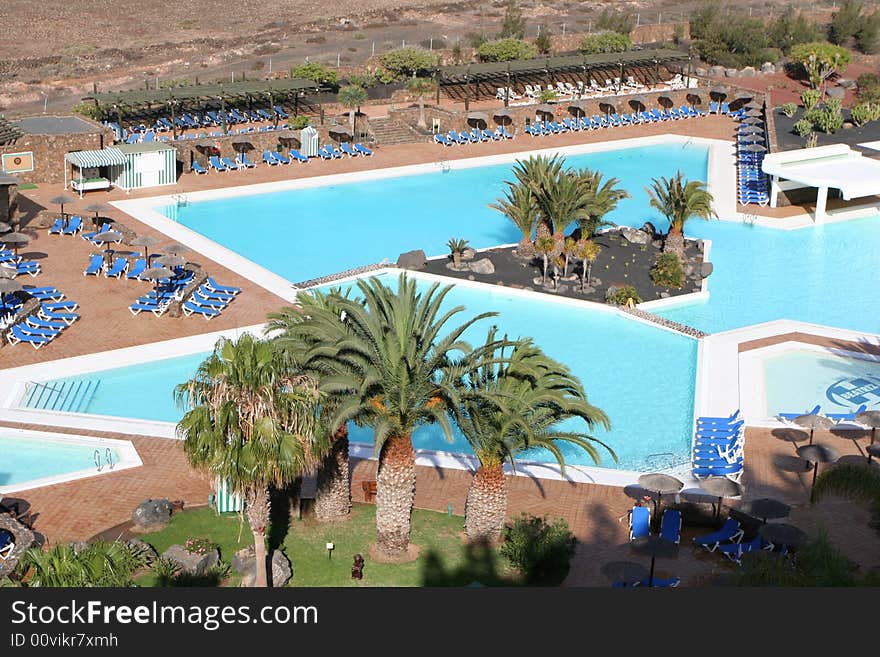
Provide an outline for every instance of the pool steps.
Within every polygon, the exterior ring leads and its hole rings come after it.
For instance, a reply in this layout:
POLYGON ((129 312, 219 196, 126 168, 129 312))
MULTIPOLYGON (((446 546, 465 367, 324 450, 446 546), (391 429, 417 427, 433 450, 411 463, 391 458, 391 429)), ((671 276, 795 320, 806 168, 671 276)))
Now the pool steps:
POLYGON ((70 382, 63 382, 57 387, 45 383, 31 382, 27 384, 23 406, 36 409, 78 413, 86 409, 97 391, 100 384, 100 379, 81 380, 70 382))

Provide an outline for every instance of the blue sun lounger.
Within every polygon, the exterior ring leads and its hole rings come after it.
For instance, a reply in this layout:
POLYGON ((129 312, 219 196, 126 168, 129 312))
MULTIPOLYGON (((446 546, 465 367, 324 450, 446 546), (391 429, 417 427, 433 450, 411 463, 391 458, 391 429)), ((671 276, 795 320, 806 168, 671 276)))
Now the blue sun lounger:
POLYGON ((714 552, 721 544, 732 543, 738 543, 741 539, 744 533, 739 521, 733 518, 728 518, 720 529, 714 532, 693 538, 694 545, 702 547, 706 549, 710 552, 714 552))
POLYGON ((339 147, 342 152, 350 157, 356 157, 360 155, 357 151, 354 150, 348 142, 342 142, 339 147))
POLYGON ((34 349, 38 349, 48 343, 51 342, 52 338, 41 336, 27 332, 19 325, 13 325, 7 337, 7 341, 12 345, 23 342, 31 345, 34 349))
POLYGON ((233 294, 220 292, 211 289, 204 283, 197 288, 200 295, 208 299, 222 301, 228 304, 231 301, 236 297, 233 294))
POLYGON ((43 298, 37 297, 41 302, 41 307, 53 312, 62 311, 72 312, 78 308, 78 302, 71 300, 66 300, 62 301, 63 295, 58 291, 58 296, 54 298, 57 300, 49 300, 53 297, 43 298))
POLYGON ((820 405, 816 404, 812 410, 806 411, 802 413, 778 413, 777 416, 779 419, 786 420, 791 420, 802 415, 814 415, 819 414, 820 410, 820 405))
POLYGON ((661 522, 660 537, 670 541, 677 545, 680 544, 682 520, 681 512, 674 509, 666 509, 663 513, 661 522))
POLYGON ((209 275, 206 279, 206 284, 212 291, 236 295, 240 293, 242 289, 235 287, 222 285, 218 283, 209 275))
POLYGON ((270 153, 278 164, 291 164, 292 160, 279 152, 274 151, 270 153))
POLYGON ((147 269, 147 264, 146 259, 142 258, 137 258, 132 266, 128 270, 126 274, 126 279, 138 279, 140 275, 147 269))
POLYGON ((629 513, 630 532, 629 536, 630 540, 634 540, 640 538, 649 536, 651 534, 650 527, 650 511, 647 507, 637 506, 633 506, 629 513))
POLYGON ((42 301, 49 301, 60 302, 65 297, 56 287, 32 287, 24 286, 23 291, 36 298, 42 301))
POLYGON ((252 168, 256 168, 256 163, 250 160, 245 153, 241 153, 237 159, 237 163, 239 167, 252 168))
POLYGON ((275 159, 272 153, 268 150, 263 150, 262 156, 263 162, 271 166, 279 165, 279 161, 275 159))
POLYGON ((203 167, 198 161, 193 161, 191 165, 191 170, 197 174, 207 174, 208 170, 203 167))
POLYGON ((46 304, 42 304, 39 311, 39 314, 46 319, 61 321, 69 325, 76 321, 80 316, 74 313, 56 312, 46 308, 46 304))
POLYGON ((196 304, 190 301, 183 302, 182 309, 184 315, 189 316, 196 314, 201 314, 207 321, 222 314, 222 309, 199 305, 196 304))
POLYGON ((57 331, 59 333, 69 326, 67 323, 48 320, 43 318, 38 315, 30 315, 24 320, 26 329, 40 329, 50 331, 57 331))
POLYGON ((868 407, 864 404, 863 404, 852 412, 844 413, 825 413, 826 417, 830 418, 836 422, 840 423, 843 422, 851 422, 855 421, 855 416, 860 413, 865 412, 868 407))
POLYGON ((82 229, 83 222, 82 217, 78 215, 73 215, 69 220, 66 226, 62 231, 62 235, 74 235, 82 229))
POLYGON ((298 162, 304 164, 309 162, 309 157, 303 154, 296 149, 291 148, 289 151, 289 158, 298 162))
POLYGON ((223 163, 218 156, 213 155, 208 158, 209 167, 214 169, 218 171, 225 172, 229 170, 223 163))
POLYGON ((495 134, 498 134, 505 139, 513 139, 514 135, 508 131, 506 129, 504 126, 499 126, 495 134))
POLYGON ((66 224, 64 217, 59 217, 54 220, 52 226, 48 230, 48 235, 52 235, 54 234, 61 235, 66 224))
POLYGON ((238 170, 244 167, 242 167, 229 157, 221 157, 220 160, 222 164, 226 167, 231 170, 238 170))
POLYGON ((128 262, 126 258, 122 257, 117 257, 109 270, 105 271, 105 277, 109 277, 120 278, 126 270, 128 266, 128 262))
POLYGON ((769 543, 759 535, 753 539, 745 543, 737 543, 723 544, 717 547, 717 551, 723 554, 735 563, 740 564, 742 555, 746 553, 770 547, 769 543))
POLYGON ((93 254, 87 267, 83 273, 84 276, 93 275, 97 276, 103 267, 104 256, 99 254, 93 254))
POLYGON ((660 578, 656 576, 652 578, 646 578, 637 583, 635 586, 644 587, 660 588, 677 587, 681 581, 679 577, 668 578, 660 578))
POLYGON ((86 233, 81 233, 80 236, 85 240, 89 241, 99 234, 103 232, 109 231, 111 226, 109 222, 104 222, 99 230, 86 233))
POLYGON ((441 144, 445 147, 453 146, 455 142, 453 142, 448 139, 443 135, 439 134, 434 134, 433 140, 437 143, 441 144))
POLYGON ((698 425, 704 424, 708 425, 729 424, 736 422, 739 416, 740 410, 736 409, 730 416, 726 417, 701 416, 696 420, 698 425))

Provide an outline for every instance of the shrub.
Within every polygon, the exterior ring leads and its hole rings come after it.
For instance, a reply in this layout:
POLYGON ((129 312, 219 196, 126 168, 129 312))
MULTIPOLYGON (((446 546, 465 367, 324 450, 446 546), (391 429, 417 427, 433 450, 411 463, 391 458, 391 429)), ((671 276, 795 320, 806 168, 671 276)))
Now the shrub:
POLYGON ((659 253, 656 262, 650 273, 652 281, 658 286, 678 289, 684 285, 685 277, 681 261, 677 254, 670 252, 659 253))
POLYGON ((100 105, 96 105, 94 102, 83 101, 76 104, 71 108, 73 112, 82 116, 95 120, 101 120, 104 116, 104 111, 100 105))
POLYGON ((514 38, 506 38, 484 43, 477 48, 477 53, 482 61, 495 62, 500 62, 523 59, 528 59, 536 56, 537 50, 533 45, 514 38))
POLYGON ((817 88, 834 73, 844 70, 852 60, 852 53, 847 49, 825 42, 818 41, 816 42, 802 43, 795 46, 791 49, 790 56, 791 60, 799 64, 805 71, 813 87, 817 88))
POLYGON ((821 94, 818 89, 810 89, 804 91, 801 95, 801 100, 806 110, 809 111, 813 109, 817 104, 820 98, 821 94))
POLYGON ((582 53, 586 54, 605 53, 624 52, 630 50, 632 46, 632 42, 627 35, 614 32, 603 32, 603 33, 588 35, 582 40, 579 48, 582 53))
POLYGON ((318 83, 324 83, 335 86, 338 82, 338 75, 336 71, 318 62, 308 62, 304 64, 293 68, 291 72, 292 77, 308 79, 318 83))
POLYGON ((870 15, 863 16, 862 25, 857 36, 857 44, 860 51, 870 55, 880 52, 880 10, 876 10, 870 15))
POLYGON ((506 7, 499 38, 512 38, 521 39, 525 37, 526 22, 523 16, 517 0, 508 0, 506 7))
POLYGON ((880 103, 859 103, 852 108, 850 114, 853 123, 857 126, 861 126, 871 121, 880 120, 880 103))
POLYGON ((632 13, 612 10, 611 8, 607 7, 602 10, 597 20, 596 25, 599 30, 607 30, 623 34, 629 34, 635 27, 636 20, 632 13))
POLYGON ((813 132, 813 122, 806 117, 799 120, 794 124, 793 129, 796 134, 804 139, 808 135, 813 132))
POLYGON ((542 26, 541 30, 535 40, 535 46, 540 54, 549 54, 552 49, 552 42, 550 29, 542 26))
POLYGON ((880 102, 880 75, 873 73, 866 73, 861 75, 857 78, 858 92, 858 97, 861 102, 880 102))
POLYGON ((302 115, 297 116, 293 116, 289 117, 288 122, 288 126, 290 129, 301 130, 310 125, 311 121, 310 117, 302 115))
POLYGON ((615 305, 622 306, 628 304, 631 298, 633 303, 638 304, 642 302, 637 290, 632 285, 626 285, 621 287, 610 287, 606 292, 606 302, 615 305))
POLYGON ((411 47, 401 47, 379 56, 381 65, 398 79, 414 76, 419 77, 430 75, 435 64, 436 58, 433 53, 421 48, 411 47))
POLYGON ((553 102, 558 99, 558 94, 555 90, 549 89, 545 89, 540 92, 539 99, 542 103, 553 102))
POLYGON ((805 141, 805 148, 815 148, 818 143, 818 134, 812 131, 807 137, 805 141))
POLYGON ((521 572, 526 585, 557 585, 563 580, 569 569, 569 563, 575 551, 576 540, 564 519, 558 519, 550 523, 545 515, 543 518, 524 514, 512 524, 505 527, 504 536, 504 543, 501 548, 501 554, 507 558, 511 564, 521 572))
POLYGON ((203 555, 219 547, 217 543, 206 538, 200 537, 196 537, 185 540, 184 547, 188 553, 198 555, 203 555))
POLYGON ((786 103, 781 106, 780 105, 780 109, 784 115, 790 118, 793 117, 797 110, 797 105, 791 101, 790 103, 786 103))
POLYGON ((348 76, 348 85, 357 86, 365 89, 369 87, 374 86, 377 82, 377 78, 375 74, 369 73, 360 74, 354 73, 348 76))

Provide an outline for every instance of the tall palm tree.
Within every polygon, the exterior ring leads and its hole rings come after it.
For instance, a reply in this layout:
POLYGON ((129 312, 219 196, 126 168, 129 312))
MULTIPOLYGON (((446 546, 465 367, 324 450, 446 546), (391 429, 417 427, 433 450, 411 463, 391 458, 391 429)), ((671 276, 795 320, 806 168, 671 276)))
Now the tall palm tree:
POLYGON ((337 100, 341 105, 349 110, 349 121, 353 140, 355 137, 355 128, 356 112, 360 106, 364 104, 368 99, 368 95, 365 89, 357 85, 349 85, 341 87, 337 95, 337 100))
POLYGON ((515 468, 515 457, 526 449, 545 448, 553 455, 564 474, 566 461, 559 444, 569 443, 584 449, 596 463, 600 462, 596 444, 606 447, 616 461, 614 453, 608 446, 587 433, 561 430, 557 425, 566 419, 581 418, 589 431, 599 425, 609 428, 609 420, 602 410, 590 404, 581 383, 566 366, 551 358, 529 340, 517 341, 508 358, 502 353, 506 348, 495 348, 494 328, 487 337, 487 349, 497 353, 485 354, 484 363, 465 377, 466 391, 462 393, 462 406, 455 419, 478 459, 479 465, 468 491, 465 514, 465 532, 469 541, 495 541, 500 537, 506 514, 507 492, 503 466, 506 461, 515 468))
POLYGON ((581 218, 579 222, 582 238, 588 239, 594 236, 597 230, 610 223, 603 220, 605 216, 615 210, 620 200, 631 197, 628 192, 618 187, 619 179, 613 177, 603 182, 603 173, 585 168, 577 171, 577 177, 585 192, 586 213, 581 218))
POLYGON ((416 125, 422 128, 427 128, 425 113, 425 109, 424 100, 425 96, 433 92, 436 88, 436 84, 434 80, 430 78, 418 77, 412 77, 407 82, 407 90, 411 93, 417 96, 419 107, 419 117, 416 125))
MULTIPOLYGON (((334 418, 340 399, 340 395, 322 394, 321 409, 316 428, 316 438, 320 445, 315 451, 325 454, 318 466, 314 510, 317 519, 326 522, 342 521, 349 518, 352 504, 350 470, 348 426, 345 422, 333 431, 329 424, 334 418)), ((275 336, 274 340, 285 352, 298 370, 305 371, 303 364, 306 353, 317 345, 318 340, 312 335, 294 330, 292 326, 307 318, 293 308, 283 308, 279 312, 270 313, 266 333, 275 336)), ((343 310, 333 308, 334 301, 337 297, 333 295, 317 295, 311 299, 316 303, 326 303, 325 309, 339 316, 343 310)), ((337 340, 347 334, 340 322, 337 340)), ((317 377, 320 371, 309 372, 317 377)))
POLYGON ((348 299, 331 290, 332 302, 318 291, 314 297, 304 296, 291 312, 302 314, 302 319, 286 327, 286 339, 313 341, 300 366, 318 373, 322 392, 342 398, 329 425, 330 431, 352 419, 373 428, 375 449, 379 456, 376 503, 377 549, 388 557, 398 557, 408 552, 412 510, 415 488, 415 455, 411 439, 412 431, 425 424, 438 424, 449 440, 453 439, 448 414, 460 405, 458 387, 460 367, 473 361, 473 348, 461 337, 474 323, 497 313, 482 313, 450 329, 449 321, 465 309, 460 306, 447 310, 440 309, 451 288, 434 284, 423 292, 404 274, 399 277, 397 291, 385 285, 378 277, 357 282, 362 299, 348 299))
POLYGON ((669 228, 664 245, 664 249, 675 253, 682 259, 684 258, 684 238, 683 231, 685 223, 694 216, 706 220, 717 216, 712 206, 714 198, 707 190, 705 181, 688 181, 683 178, 683 174, 679 171, 670 180, 663 177, 652 179, 652 186, 648 190, 650 197, 650 205, 662 213, 669 222, 669 228))
POLYGON ((563 230, 570 222, 578 219, 584 210, 582 192, 573 176, 564 168, 565 158, 555 154, 554 156, 531 156, 525 160, 516 160, 512 171, 518 182, 531 190, 537 212, 537 236, 552 235, 563 230))
POLYGON ((497 199, 495 203, 488 206, 504 215, 522 232, 522 237, 517 248, 517 254, 523 257, 531 258, 534 254, 534 249, 532 243, 532 236, 537 220, 537 208, 531 188, 527 185, 520 182, 508 182, 504 197, 497 199))
POLYGON ((148 562, 145 553, 125 543, 98 541, 77 549, 71 544, 59 544, 46 551, 36 548, 31 548, 25 551, 17 568, 26 576, 26 585, 34 587, 124 587, 131 586, 133 574, 148 562))
POLYGON ((585 291, 587 282, 591 280, 591 272, 592 266, 601 251, 601 247, 593 241, 581 238, 576 244, 574 250, 574 257, 581 261, 581 292, 585 291))
POLYGON ((267 586, 266 549, 266 533, 269 517, 269 486, 282 487, 309 470, 320 455, 314 453, 314 435, 319 406, 317 383, 309 377, 291 374, 289 361, 272 341, 258 339, 246 333, 235 341, 222 338, 218 341, 213 352, 199 367, 192 379, 178 385, 174 391, 178 405, 190 407, 178 424, 177 431, 184 439, 184 449, 191 465, 227 482, 231 490, 245 498, 245 512, 254 538, 256 562, 256 586, 267 586))

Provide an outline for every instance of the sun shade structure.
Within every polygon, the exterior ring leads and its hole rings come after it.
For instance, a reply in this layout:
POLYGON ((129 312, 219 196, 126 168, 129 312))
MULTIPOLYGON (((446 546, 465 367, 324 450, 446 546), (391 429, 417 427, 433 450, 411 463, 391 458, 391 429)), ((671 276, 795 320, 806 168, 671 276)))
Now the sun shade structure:
POLYGON ((783 523, 769 523, 761 526, 758 531, 761 536, 766 540, 775 545, 782 546, 783 545, 796 548, 804 544, 807 540, 807 535, 799 528, 789 524, 783 523))
POLYGON ((166 267, 176 267, 186 265, 186 259, 178 255, 165 255, 154 259, 153 263, 166 267))
POLYGON ((640 476, 638 480, 638 484, 647 491, 657 495, 653 496, 654 510, 654 515, 656 519, 661 496, 665 494, 677 494, 684 487, 684 483, 673 476, 662 473, 648 473, 640 476))
POLYGON ((815 429, 826 430, 834 426, 834 421, 826 416, 818 414, 806 414, 794 418, 792 422, 799 426, 810 430, 810 434, 809 443, 812 444, 813 436, 815 429))
POLYGON ((840 453, 835 449, 829 446, 818 444, 812 444, 804 446, 798 447, 796 451, 799 457, 811 463, 813 468, 813 474, 811 486, 810 502, 814 502, 814 489, 820 463, 835 463, 840 457, 840 453))
POLYGON ((759 498, 748 503, 743 507, 743 511, 756 518, 761 518, 765 524, 768 519, 775 519, 784 518, 788 516, 791 510, 790 506, 780 501, 770 498, 759 498))
POLYGON ((678 554, 678 546, 671 541, 654 534, 630 541, 629 545, 633 552, 651 557, 651 564, 648 579, 648 587, 653 586, 653 578, 656 558, 675 558, 678 554))
POLYGON ((740 497, 743 492, 743 487, 739 484, 726 477, 710 477, 699 481, 699 487, 706 492, 718 498, 718 504, 716 508, 715 517, 718 518, 720 514, 721 505, 724 498, 731 498, 740 497))
POLYGON ((869 446, 866 450, 868 454, 868 462, 871 463, 873 455, 871 451, 875 446, 875 436, 876 430, 880 425, 880 411, 864 411, 864 412, 857 414, 854 419, 856 423, 871 429, 871 441, 869 446))
POLYGON ((125 156, 119 148, 110 147, 99 150, 92 150, 76 151, 68 153, 64 156, 66 161, 81 169, 86 168, 93 168, 105 166, 120 165, 125 164, 125 156))
POLYGON ((643 580, 648 574, 648 570, 642 565, 638 563, 629 561, 615 561, 604 564, 600 570, 612 583, 617 583, 626 586, 631 586, 643 580))
POLYGON ((880 194, 880 161, 868 157, 844 144, 832 145, 768 154, 762 162, 762 170, 771 177, 770 207, 776 207, 779 191, 811 187, 817 187, 816 209, 814 218, 817 223, 825 220, 829 189, 838 189, 844 201, 880 194))

